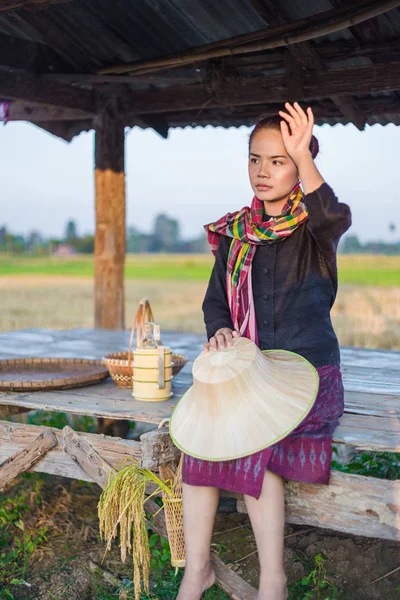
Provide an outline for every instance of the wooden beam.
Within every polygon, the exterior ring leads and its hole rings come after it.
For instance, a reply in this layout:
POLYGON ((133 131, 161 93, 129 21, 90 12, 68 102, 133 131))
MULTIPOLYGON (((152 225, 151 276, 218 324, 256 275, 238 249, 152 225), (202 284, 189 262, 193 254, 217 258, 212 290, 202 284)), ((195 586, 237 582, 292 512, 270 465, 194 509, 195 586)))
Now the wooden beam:
POLYGON ((92 91, 84 89, 78 89, 52 81, 20 72, 0 71, 0 98, 12 100, 21 100, 38 104, 42 104, 80 110, 85 112, 89 115, 94 115, 96 108, 96 100, 95 95, 92 91))
MULTIPOLYGON (((291 480, 285 482, 285 522, 303 525, 309 525, 336 530, 349 534, 393 540, 400 540, 400 526, 398 516, 400 512, 400 480, 389 480, 343 473, 331 470, 329 485, 313 485, 291 480)), ((237 505, 238 512, 247 512, 244 500, 238 500, 237 505)))
POLYGON ((34 464, 41 460, 46 453, 57 444, 57 439, 50 430, 39 434, 33 441, 33 442, 12 456, 6 459, 0 466, 0 490, 4 489, 17 475, 32 468, 34 464))
POLYGON ((109 67, 99 70, 99 74, 134 72, 143 73, 157 69, 169 68, 175 65, 181 66, 213 58, 241 54, 253 53, 306 41, 320 37, 336 31, 340 31, 365 20, 370 19, 400 6, 400 0, 380 0, 368 4, 339 8, 286 24, 260 30, 251 35, 254 41, 245 44, 245 40, 249 39, 249 34, 228 39, 222 43, 217 42, 212 49, 201 46, 182 53, 166 57, 109 67))
POLYGON ((286 77, 287 99, 289 102, 293 102, 299 98, 304 97, 304 72, 294 56, 288 49, 285 49, 285 62, 284 60, 286 77))
MULTIPOLYGON (((328 42, 320 43, 316 46, 304 43, 288 47, 305 69, 315 70, 317 61, 321 61, 321 67, 326 62, 333 60, 349 59, 361 57, 378 57, 382 63, 386 55, 390 55, 390 62, 400 60, 400 40, 391 40, 381 44, 370 43, 362 47, 357 46, 354 40, 343 39, 338 42, 328 42), (307 62, 308 48, 313 48, 313 69, 307 62), (292 50, 295 46, 302 49, 294 54, 292 50)), ((124 75, 99 75, 91 73, 70 73, 58 72, 41 74, 44 78, 69 84, 106 85, 134 84, 141 83, 153 85, 194 84, 194 75, 174 75, 174 70, 180 66, 169 69, 166 73, 124 75)), ((246 68, 257 69, 284 68, 284 48, 262 54, 237 56, 225 59, 224 66, 232 65, 241 70, 246 68)), ((198 82, 202 83, 203 79, 202 75, 198 73, 198 82)))
MULTIPOLYGON (((303 97, 302 88, 302 72, 299 67, 309 71, 322 71, 324 68, 324 64, 315 47, 314 48, 308 40, 307 42, 289 45, 285 53, 285 69, 287 78, 288 100, 292 102, 298 98, 303 97)), ((341 111, 356 127, 362 131, 365 127, 366 119, 362 114, 361 110, 351 95, 343 96, 338 94, 331 97, 341 111)), ((260 9, 265 12, 267 8, 268 14, 263 17, 268 19, 271 24, 284 22, 289 18, 283 6, 273 6, 271 0, 252 0, 261 5, 260 9)))
MULTIPOLYGON (((180 111, 189 111, 207 108, 217 108, 256 105, 270 103, 281 103, 287 101, 286 77, 279 75, 267 77, 257 77, 242 81, 239 86, 234 82, 222 82, 218 85, 217 94, 211 91, 204 85, 178 86, 165 89, 133 92, 131 101, 124 101, 125 106, 123 110, 125 117, 134 114, 159 114, 180 111)), ((329 98, 333 95, 340 94, 367 94, 374 92, 400 90, 400 61, 391 64, 379 65, 371 65, 304 74, 304 95, 299 101, 308 101, 329 98)))
MULTIPOLYGON (((285 487, 286 519, 287 523, 307 524, 364 536, 395 540, 400 540, 400 528, 398 522, 400 511, 400 482, 348 474, 332 470, 329 486, 308 484, 288 480, 285 487)), ((32 470, 89 481, 97 481, 96 473, 84 470, 61 449, 62 431, 41 426, 28 425, 2 421, 0 425, 0 460, 4 461, 18 452, 32 446, 39 435, 50 430, 58 442, 49 452, 41 457, 41 461, 32 465, 32 470)), ((110 467, 114 468, 121 464, 127 455, 136 460, 142 460, 142 450, 140 442, 86 433, 79 433, 79 439, 87 441, 93 449, 110 467)), ((360 415, 355 414, 348 431, 350 442, 358 447, 360 415)), ((397 419, 392 418, 394 434, 398 436, 397 419)), ((237 509, 243 513, 246 509, 241 497, 237 509)), ((335 437, 343 437, 338 430, 343 428, 342 424, 335 431, 335 437)), ((381 431, 376 433, 383 435, 388 427, 383 423, 381 431)), ((234 493, 224 492, 227 497, 237 497, 234 493)), ((150 458, 155 465, 156 456, 150 458)), ((376 420, 385 420, 382 416, 376 420)), ((369 430, 374 431, 372 425, 369 430)))
POLYGON ((116 472, 113 468, 94 448, 81 434, 77 433, 69 426, 65 426, 62 431, 62 436, 61 445, 70 458, 94 481, 101 487, 105 486, 109 475, 112 471, 116 472))
POLYGON ((28 121, 39 122, 43 121, 47 122, 54 121, 73 121, 88 120, 88 115, 86 112, 75 109, 66 108, 55 106, 40 105, 22 101, 15 101, 10 104, 6 121, 28 121))
MULTIPOLYGON (((31 447, 37 437, 50 431, 57 438, 57 443, 48 453, 43 455, 40 463, 35 463, 30 467, 32 471, 42 472, 54 475, 92 482, 95 481, 93 474, 82 470, 78 463, 72 460, 62 447, 62 430, 54 428, 12 422, 0 421, 0 462, 12 457, 15 453, 31 447)), ((141 457, 141 447, 140 442, 102 435, 81 432, 79 435, 81 440, 86 440, 94 450, 113 468, 117 468, 127 456, 138 461, 141 457)))
MULTIPOLYGON (((289 16, 284 4, 275 2, 271 0, 251 0, 252 4, 259 14, 269 26, 274 26, 281 25, 290 21, 289 16)), ((323 64, 321 59, 316 49, 312 46, 310 42, 306 41, 298 44, 289 44, 287 49, 301 66, 307 70, 312 70, 322 68, 323 64)))
POLYGON ((96 205, 95 262, 95 326, 107 329, 124 329, 124 276, 126 215, 125 202, 124 143, 124 124, 119 118, 118 111, 107 110, 95 120, 95 160, 96 164, 95 179, 96 205))

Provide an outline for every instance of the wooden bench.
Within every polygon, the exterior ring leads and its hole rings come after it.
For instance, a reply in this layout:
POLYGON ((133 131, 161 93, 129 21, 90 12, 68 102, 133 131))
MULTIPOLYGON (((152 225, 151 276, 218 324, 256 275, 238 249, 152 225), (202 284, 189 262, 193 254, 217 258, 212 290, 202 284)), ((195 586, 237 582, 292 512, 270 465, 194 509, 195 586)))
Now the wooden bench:
MULTIPOLYGON (((357 475, 347 474, 332 470, 329 486, 305 484, 290 480, 285 487, 286 519, 289 523, 313 525, 349 533, 393 540, 400 540, 400 480, 392 481, 357 475)), ((332 436, 336 446, 379 451, 400 452, 400 352, 349 348, 341 348, 342 369, 345 392, 345 412, 332 436)), ((189 356, 190 361, 173 382, 174 397, 163 403, 138 402, 132 398, 130 390, 117 388, 110 378, 97 385, 67 390, 40 392, 0 392, 0 418, 22 411, 39 409, 114 419, 126 419, 158 425, 162 419, 169 417, 175 404, 192 383, 191 363, 202 350, 203 336, 179 332, 163 332, 163 342, 174 350, 189 356)), ((0 334, 0 358, 36 356, 99 358, 109 352, 127 349, 129 332, 88 329, 57 331, 40 329, 20 331, 0 334)), ((46 451, 30 465, 33 470, 89 481, 103 482, 96 469, 66 451, 66 442, 75 432, 2 420, 0 424, 0 462, 28 450, 41 434, 47 441, 46 451)), ((144 466, 154 469, 178 456, 165 428, 142 435, 141 442, 88 433, 78 434, 84 448, 86 442, 106 468, 115 467, 128 455, 134 457, 144 466)), ((232 572, 225 572, 223 564, 219 562, 216 566, 220 576, 219 583, 234 598, 236 585, 241 586, 241 598, 254 598, 254 590, 232 572)), ((236 497, 238 512, 246 512, 243 497, 228 491, 222 491, 223 495, 236 497)), ((2 468, 0 464, 0 488, 2 480, 2 468)))

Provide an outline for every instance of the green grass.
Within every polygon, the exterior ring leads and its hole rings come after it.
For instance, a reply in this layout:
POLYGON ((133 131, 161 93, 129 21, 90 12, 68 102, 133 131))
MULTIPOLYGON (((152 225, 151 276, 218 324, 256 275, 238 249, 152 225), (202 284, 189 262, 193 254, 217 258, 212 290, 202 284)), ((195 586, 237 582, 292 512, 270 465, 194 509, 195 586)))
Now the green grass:
MULTIPOLYGON (((211 254, 188 254, 182 255, 176 254, 144 254, 128 255, 126 260, 125 275, 126 279, 166 279, 207 281, 211 272, 213 262, 213 258, 211 254)), ((94 256, 84 255, 64 259, 49 257, 37 257, 9 256, 0 254, 0 276, 34 275, 49 276, 94 277, 94 256)), ((400 256, 356 255, 339 255, 338 260, 340 283, 380 286, 400 286, 400 256)))
MULTIPOLYGON (((125 277, 129 279, 167 279, 198 280, 203 281, 207 280, 211 272, 213 259, 211 255, 129 255, 126 260, 125 271, 125 277)), ((8 257, 3 254, 0 258, 0 276, 31 275, 51 276, 94 277, 94 260, 92 256, 80 255, 76 257, 63 259, 50 257, 8 257)))

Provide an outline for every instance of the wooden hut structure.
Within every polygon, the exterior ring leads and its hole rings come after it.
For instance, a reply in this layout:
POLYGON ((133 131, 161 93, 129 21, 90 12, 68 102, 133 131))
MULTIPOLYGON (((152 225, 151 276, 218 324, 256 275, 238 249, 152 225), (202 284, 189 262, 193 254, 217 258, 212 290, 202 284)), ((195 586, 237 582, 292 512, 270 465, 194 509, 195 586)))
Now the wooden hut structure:
MULTIPOLYGON (((126 331, 112 332, 104 329, 124 329, 125 183, 124 164, 124 127, 152 128, 166 138, 170 127, 251 125, 260 114, 276 114, 284 101, 303 100, 313 108, 317 124, 353 123, 360 131, 368 124, 400 123, 400 0, 290 0, 218 0, 0 0, 0 120, 27 120, 68 141, 81 132, 95 129, 96 231, 95 242, 95 329, 55 332, 33 330, 0 334, 0 358, 11 358, 27 352, 47 363, 49 354, 98 358, 116 344, 126 349, 126 331)), ((177 460, 177 451, 164 429, 142 435, 140 442, 87 433, 0 421, 0 489, 26 468, 105 484, 107 474, 127 455, 138 460, 143 467, 154 468, 177 460)), ((288 522, 307 524, 393 540, 400 540, 400 480, 390 481, 334 471, 328 487, 289 482, 286 489, 288 522)), ((400 416, 399 353, 358 349, 344 349, 345 412, 334 435, 334 443, 380 452, 400 451, 400 416)), ((170 415, 175 403, 192 383, 188 372, 176 379, 174 399, 157 406, 132 401, 129 390, 116 389, 110 381, 86 389, 33 392, 0 392, 0 418, 28 410, 42 409, 158 424, 170 415)), ((218 582, 232 599, 255 600, 257 591, 213 555, 218 582)), ((191 361, 201 351, 202 338, 182 332, 163 336, 169 346, 188 354, 191 361)), ((165 536, 163 517, 158 514, 157 530, 165 536)), ((239 511, 246 511, 243 499, 235 494, 239 511)), ((148 503, 149 512, 155 513, 159 506, 148 503)))
POLYGON ((400 123, 400 0, 321 0, 309 1, 232 0, 188 2, 181 0, 0 0, 0 119, 6 121, 27 120, 68 141, 83 131, 95 129, 96 232, 95 239, 95 326, 107 329, 124 329, 125 186, 124 177, 124 129, 128 126, 150 127, 166 138, 170 127, 203 126, 208 124, 225 127, 251 125, 259 114, 276 114, 284 101, 303 100, 312 106, 318 124, 353 123, 360 131, 368 124, 400 123))

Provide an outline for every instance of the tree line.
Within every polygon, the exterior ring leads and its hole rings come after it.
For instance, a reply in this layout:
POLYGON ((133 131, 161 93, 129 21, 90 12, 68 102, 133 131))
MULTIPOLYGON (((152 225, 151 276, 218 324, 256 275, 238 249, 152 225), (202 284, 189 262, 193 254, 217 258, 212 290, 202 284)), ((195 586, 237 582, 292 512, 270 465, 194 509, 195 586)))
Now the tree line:
MULTIPOLYGON (((132 226, 127 226, 126 237, 126 252, 131 253, 158 253, 162 252, 171 253, 195 253, 210 252, 205 232, 195 238, 184 240, 181 236, 179 221, 164 214, 158 214, 154 220, 151 233, 147 234, 132 226)), ((0 227, 0 252, 38 256, 56 254, 58 249, 67 247, 77 253, 90 254, 94 253, 94 238, 92 234, 79 235, 77 225, 74 220, 69 220, 65 226, 62 238, 46 237, 36 230, 24 235, 11 233, 6 226, 0 227)))
MULTIPOLYGON (((182 240, 179 221, 162 213, 155 217, 151 232, 147 234, 132 226, 128 226, 126 233, 126 253, 201 253, 210 251, 205 232, 194 239, 182 240)), ((10 254, 20 254, 36 256, 57 254, 57 248, 66 247, 77 253, 90 254, 94 253, 94 238, 92 234, 79 235, 75 220, 69 220, 65 226, 63 238, 47 238, 37 231, 33 231, 25 235, 14 235, 4 226, 0 228, 0 252, 6 252, 10 254)), ((343 254, 367 254, 400 255, 400 240, 391 242, 375 241, 368 241, 362 244, 356 235, 346 235, 340 240, 338 251, 343 254)), ((389 229, 393 235, 396 229, 395 224, 390 224, 389 229)))

